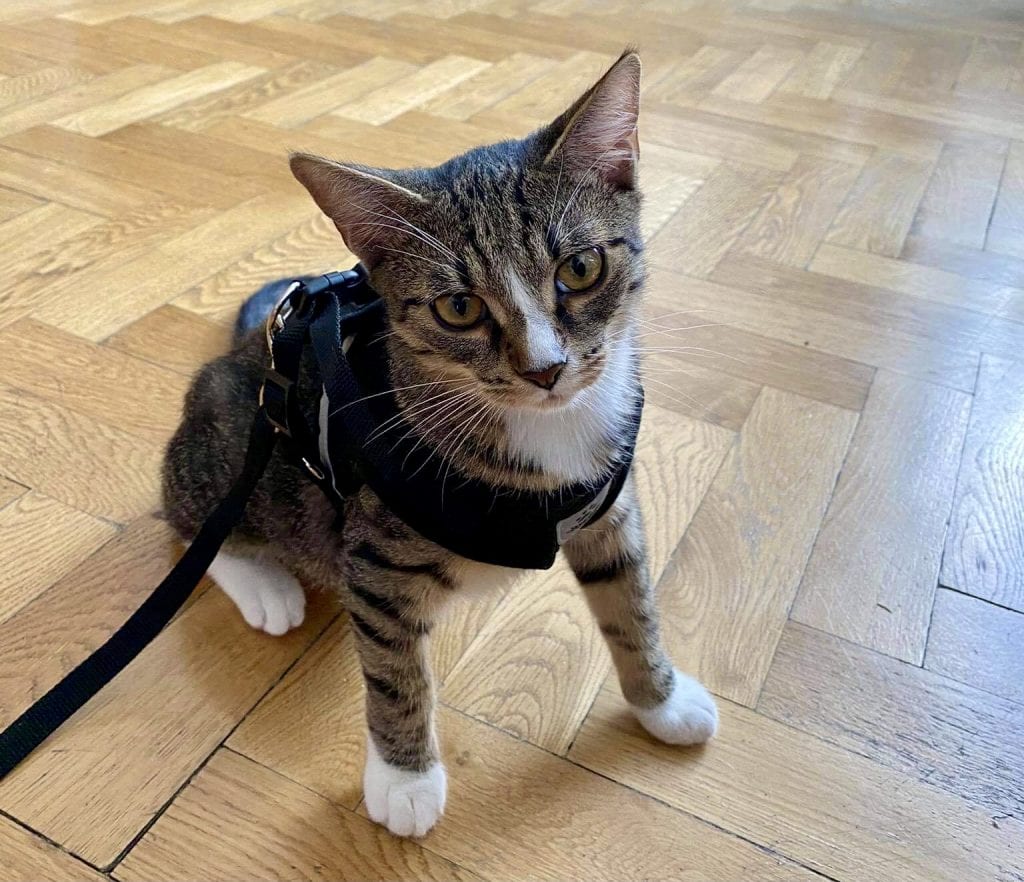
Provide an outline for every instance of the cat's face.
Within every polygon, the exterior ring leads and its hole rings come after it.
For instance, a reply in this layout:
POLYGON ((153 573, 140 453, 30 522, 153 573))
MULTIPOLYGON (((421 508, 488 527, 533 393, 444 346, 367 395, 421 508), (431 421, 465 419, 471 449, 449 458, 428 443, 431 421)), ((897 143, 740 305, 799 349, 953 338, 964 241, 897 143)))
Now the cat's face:
POLYGON ((640 256, 639 195, 635 188, 639 59, 628 53, 590 90, 551 125, 523 140, 479 148, 432 170, 395 172, 341 165, 305 156, 293 157, 294 172, 338 226, 348 244, 370 270, 372 283, 388 304, 393 334, 389 344, 396 357, 415 363, 415 374, 508 408, 560 408, 601 377, 616 346, 622 347, 644 272, 640 256))

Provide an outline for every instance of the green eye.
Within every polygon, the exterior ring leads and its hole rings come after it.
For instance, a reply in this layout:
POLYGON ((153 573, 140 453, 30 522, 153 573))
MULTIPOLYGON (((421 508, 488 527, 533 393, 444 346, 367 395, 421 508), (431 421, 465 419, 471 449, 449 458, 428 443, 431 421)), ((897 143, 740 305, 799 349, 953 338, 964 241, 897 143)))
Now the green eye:
POLYGON ((583 292, 594 286, 602 278, 604 267, 604 255, 602 250, 595 247, 573 254, 560 263, 555 274, 556 286, 560 292, 574 294, 583 292))
POLYGON ((474 327, 484 320, 488 314, 487 307, 483 299, 476 295, 460 293, 438 297, 431 302, 431 308, 435 316, 442 325, 452 329, 465 330, 474 327))

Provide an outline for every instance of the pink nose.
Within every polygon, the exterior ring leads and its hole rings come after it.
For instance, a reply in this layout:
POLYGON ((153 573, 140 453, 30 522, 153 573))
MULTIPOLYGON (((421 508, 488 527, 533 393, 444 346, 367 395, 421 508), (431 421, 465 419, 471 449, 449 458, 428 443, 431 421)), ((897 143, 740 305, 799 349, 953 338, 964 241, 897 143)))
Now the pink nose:
POLYGON ((549 390, 553 388, 557 381, 565 365, 566 361, 561 361, 550 365, 543 369, 526 371, 519 373, 523 378, 543 389, 549 390))

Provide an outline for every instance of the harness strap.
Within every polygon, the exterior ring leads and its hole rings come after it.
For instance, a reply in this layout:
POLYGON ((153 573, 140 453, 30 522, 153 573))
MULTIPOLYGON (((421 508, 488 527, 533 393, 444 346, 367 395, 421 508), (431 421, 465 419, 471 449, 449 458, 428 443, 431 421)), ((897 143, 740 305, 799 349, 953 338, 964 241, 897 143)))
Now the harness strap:
POLYGON ((102 645, 27 709, 0 734, 0 780, 4 777, 126 667, 159 633, 186 601, 210 565, 224 541, 243 516, 247 502, 265 470, 279 436, 262 407, 257 413, 251 431, 244 466, 233 487, 203 524, 194 540, 168 575, 130 618, 102 645))

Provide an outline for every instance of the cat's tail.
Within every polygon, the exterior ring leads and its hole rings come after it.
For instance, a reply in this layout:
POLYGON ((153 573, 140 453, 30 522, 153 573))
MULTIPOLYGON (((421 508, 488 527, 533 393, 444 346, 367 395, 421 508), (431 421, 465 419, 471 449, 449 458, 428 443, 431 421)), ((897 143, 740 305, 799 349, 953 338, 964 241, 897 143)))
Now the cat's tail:
MULTIPOLYGON (((242 305, 236 318, 234 330, 234 338, 236 342, 240 340, 251 331, 264 325, 271 312, 276 304, 284 294, 288 286, 296 279, 292 278, 284 278, 266 284, 250 296, 242 305)), ((313 277, 299 277, 303 282, 310 281, 313 277)))

